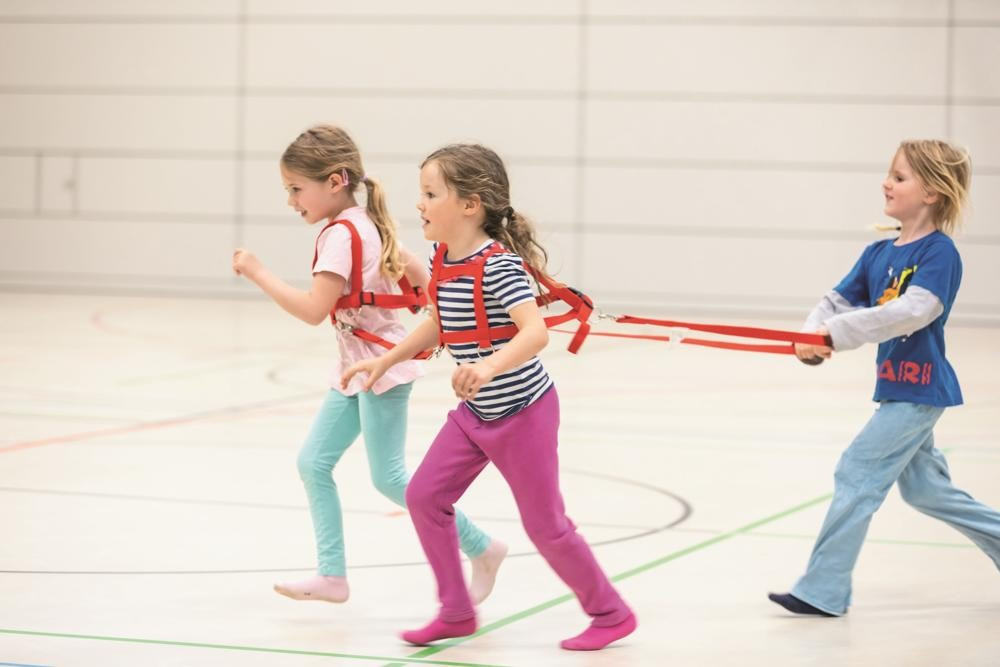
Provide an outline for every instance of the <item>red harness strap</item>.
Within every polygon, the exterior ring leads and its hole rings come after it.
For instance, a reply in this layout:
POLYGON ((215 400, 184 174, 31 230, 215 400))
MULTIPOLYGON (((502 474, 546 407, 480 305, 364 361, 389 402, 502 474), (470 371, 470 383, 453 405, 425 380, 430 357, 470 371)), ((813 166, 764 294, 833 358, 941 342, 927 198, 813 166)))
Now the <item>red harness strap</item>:
MULTIPOLYGON (((352 263, 350 282, 351 288, 349 293, 339 298, 330 314, 331 323, 343 329, 347 329, 355 336, 369 342, 377 344, 391 350, 394 344, 368 331, 344 325, 336 320, 336 310, 344 308, 359 308, 363 306, 373 306, 389 309, 407 308, 415 313, 428 304, 426 293, 418 287, 412 286, 404 274, 397 282, 403 294, 377 293, 363 290, 362 269, 363 259, 361 238, 354 224, 346 219, 337 219, 328 223, 317 236, 312 267, 315 268, 319 254, 319 239, 325 231, 338 224, 344 225, 350 231, 352 263)), ((429 351, 418 354, 416 358, 424 359, 431 355, 429 351)))
MULTIPOLYGON (((428 291, 431 302, 437 305, 437 289, 439 283, 452 281, 460 277, 473 277, 473 294, 476 329, 445 332, 439 312, 438 320, 440 345, 477 342, 481 349, 492 348, 493 341, 512 338, 519 330, 514 324, 490 328, 483 293, 483 281, 485 266, 489 257, 497 253, 508 252, 498 243, 494 242, 486 251, 461 264, 444 266, 444 256, 447 251, 446 243, 439 244, 432 265, 432 273, 428 291)), ((578 291, 537 272, 526 263, 524 268, 548 291, 534 298, 539 306, 546 306, 556 301, 563 301, 571 308, 568 312, 543 318, 548 328, 576 319, 580 323, 568 347, 570 352, 577 353, 590 329, 588 320, 594 308, 590 299, 578 291)))
MULTIPOLYGON (((641 324, 714 333, 736 337, 764 340, 785 341, 784 345, 770 344, 740 343, 735 342, 682 337, 678 342, 733 350, 785 354, 795 354, 794 343, 831 347, 832 343, 829 335, 812 334, 760 328, 685 322, 637 317, 626 315, 611 317, 615 322, 626 324, 641 324)), ((607 332, 590 332, 596 336, 642 339, 670 342, 672 338, 668 335, 627 334, 607 332)))

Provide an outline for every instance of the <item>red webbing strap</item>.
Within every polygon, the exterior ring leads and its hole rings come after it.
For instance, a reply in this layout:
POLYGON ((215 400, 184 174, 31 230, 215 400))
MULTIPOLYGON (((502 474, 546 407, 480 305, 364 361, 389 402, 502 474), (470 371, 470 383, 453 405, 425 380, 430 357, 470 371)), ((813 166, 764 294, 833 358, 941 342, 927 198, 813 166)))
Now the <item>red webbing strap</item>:
POLYGON ((319 240, 323 233, 337 224, 343 224, 349 231, 351 238, 351 247, 352 263, 350 281, 352 290, 346 295, 341 296, 330 313, 331 323, 336 323, 335 313, 337 308, 355 308, 361 306, 362 268, 362 246, 360 237, 355 226, 347 219, 338 219, 330 222, 323 228, 317 236, 312 266, 313 270, 318 260, 319 240))
POLYGON ((568 347, 569 351, 574 354, 578 352, 591 328, 588 320, 593 311, 593 305, 588 297, 564 284, 552 280, 528 266, 528 270, 535 278, 541 284, 547 289, 547 293, 536 298, 539 305, 547 305, 557 300, 561 300, 570 306, 570 310, 562 315, 551 316, 544 318, 548 329, 570 320, 577 319, 580 323, 568 347))
MULTIPOLYGON (((395 307, 406 307, 413 313, 418 313, 420 309, 427 305, 428 301, 426 293, 418 286, 413 286, 404 273, 397 282, 402 292, 402 296, 413 302, 411 303, 406 303, 400 306, 395 307)), ((387 295, 395 298, 399 298, 395 295, 387 295)))
MULTIPOLYGON (((680 343, 742 351, 782 354, 794 354, 794 345, 790 343, 785 345, 752 344, 689 338, 681 338, 680 343)), ((618 333, 590 331, 588 335, 595 336, 633 339, 652 340, 666 342, 673 340, 670 336, 664 335, 622 334, 618 333)), ((570 334, 579 333, 568 330, 552 329, 556 332, 570 334)))
POLYGON ((489 324, 488 316, 485 304, 483 284, 486 264, 491 255, 505 251, 500 244, 494 242, 485 252, 466 265, 472 267, 472 275, 474 283, 473 292, 474 309, 476 318, 476 328, 478 344, 480 349, 492 348, 492 341, 502 337, 494 336, 489 324))
MULTIPOLYGON (((336 219, 327 224, 317 236, 312 266, 314 269, 318 260, 319 240, 324 232, 335 225, 342 224, 346 226, 351 236, 351 291, 337 300, 334 308, 330 314, 331 323, 337 326, 336 311, 342 308, 357 308, 368 305, 391 309, 407 307, 416 312, 427 303, 427 296, 418 288, 413 287, 404 275, 398 282, 404 294, 383 294, 362 291, 363 248, 360 235, 353 223, 346 219, 336 219)), ((376 335, 361 329, 349 327, 350 333, 363 340, 377 344, 387 349, 391 349, 396 345, 376 335)), ((416 354, 415 359, 425 359, 432 355, 432 349, 416 354)))
POLYGON ((388 294, 362 291, 363 281, 362 273, 363 267, 363 247, 360 235, 353 223, 345 219, 337 219, 326 225, 317 237, 312 267, 314 268, 318 260, 319 237, 329 228, 337 224, 344 224, 351 234, 351 251, 352 261, 350 281, 351 291, 340 297, 331 313, 331 321, 335 320, 336 309, 349 308, 359 308, 366 305, 390 309, 407 308, 416 313, 427 304, 427 297, 419 287, 413 287, 404 274, 398 281, 402 294, 388 294))
MULTIPOLYGON (((443 273, 443 258, 446 252, 447 248, 446 244, 440 243, 437 248, 432 264, 430 281, 428 285, 428 296, 430 301, 436 308, 438 300, 437 297, 437 287, 439 282, 444 278, 443 273)), ((445 345, 444 336, 444 331, 439 310, 438 310, 437 315, 437 321, 439 333, 439 339, 438 346, 441 347, 445 345)))
MULTIPOLYGON (((354 329, 350 332, 355 336, 365 341, 379 345, 387 349, 392 349, 396 344, 388 341, 376 335, 364 330, 358 329, 354 329)), ((425 350, 412 357, 419 360, 427 359, 433 355, 434 350, 425 350)))
MULTIPOLYGON (((733 350, 780 354, 795 354, 794 343, 831 346, 830 337, 825 335, 776 330, 751 327, 695 323, 626 316, 614 317, 616 322, 627 324, 644 324, 715 333, 732 336, 767 340, 784 341, 783 345, 771 344, 745 343, 682 337, 680 343, 733 350)), ((609 332, 590 332, 590 335, 608 337, 652 340, 669 342, 673 339, 668 335, 630 334, 609 332)), ((563 334, 574 332, 555 329, 563 334)))
POLYGON ((740 337, 761 339, 813 345, 830 346, 831 342, 828 336, 815 334, 750 327, 696 323, 636 317, 627 315, 615 317, 616 322, 627 324, 644 324, 676 328, 683 328, 698 331, 740 337))
MULTIPOLYGON (((513 338, 518 332, 517 326, 512 324, 498 327, 489 327, 482 286, 486 262, 491 255, 506 251, 500 244, 494 243, 481 255, 469 262, 445 267, 442 261, 447 248, 443 243, 439 245, 432 264, 432 273, 429 291, 431 301, 437 304, 437 284, 461 276, 473 277, 474 310, 476 315, 476 328, 470 330, 445 332, 439 318, 439 339, 441 344, 477 343, 481 349, 491 347, 493 341, 513 338)), ((570 306, 570 310, 562 314, 543 317, 546 327, 550 328, 574 319, 581 322, 568 348, 573 354, 578 351, 590 330, 588 320, 593 310, 593 306, 587 297, 534 271, 529 265, 525 265, 528 272, 547 289, 546 293, 535 298, 539 306, 545 306, 557 301, 564 301, 570 306)))

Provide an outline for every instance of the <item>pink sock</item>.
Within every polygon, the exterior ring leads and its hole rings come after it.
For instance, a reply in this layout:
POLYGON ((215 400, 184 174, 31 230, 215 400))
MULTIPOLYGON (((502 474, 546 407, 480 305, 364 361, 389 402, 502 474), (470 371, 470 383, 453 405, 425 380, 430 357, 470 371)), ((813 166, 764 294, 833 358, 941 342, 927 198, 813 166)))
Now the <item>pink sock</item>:
POLYGON ((438 617, 421 629, 405 631, 399 636, 410 644, 424 646, 436 640, 471 635, 477 630, 477 622, 475 617, 457 622, 447 622, 438 617))
POLYGON ((624 621, 612 626, 601 627, 592 625, 580 634, 572 638, 564 640, 560 643, 561 648, 568 650, 599 650, 611 643, 632 633, 637 628, 637 622, 634 614, 630 614, 624 621))

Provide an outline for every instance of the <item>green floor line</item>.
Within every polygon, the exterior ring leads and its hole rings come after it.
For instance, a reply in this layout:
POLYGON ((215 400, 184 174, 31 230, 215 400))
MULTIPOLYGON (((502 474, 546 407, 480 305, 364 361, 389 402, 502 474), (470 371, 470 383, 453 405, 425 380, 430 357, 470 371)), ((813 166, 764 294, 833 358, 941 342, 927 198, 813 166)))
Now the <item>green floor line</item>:
MULTIPOLYGON (((977 547, 970 542, 958 543, 891 539, 866 537, 865 543, 907 546, 964 549, 973 549, 977 547)), ((760 537, 774 539, 805 540, 814 541, 817 534, 785 533, 764 532, 752 531, 744 534, 753 537, 760 537)), ((683 528, 672 529, 679 533, 690 533, 716 535, 720 531, 709 529, 683 528)))
POLYGON ((400 665, 416 664, 427 665, 438 665, 450 667, 506 667, 499 665, 422 659, 411 657, 397 658, 382 656, 371 656, 329 652, 218 644, 150 639, 33 631, 0 628, 0 634, 91 640, 115 642, 223 650, 324 657, 332 657, 374 662, 396 661, 400 665))
MULTIPOLYGON (((890 545, 897 546, 912 546, 938 548, 965 549, 972 549, 977 548, 973 543, 954 543, 923 541, 890 539, 866 538, 865 543, 890 545)), ((777 539, 785 539, 808 540, 813 541, 817 538, 815 534, 800 534, 778 533, 753 532, 748 534, 755 537, 761 537, 777 539)))
MULTIPOLYGON (((614 582, 620 581, 650 570, 669 562, 740 535, 747 533, 761 526, 781 519, 831 499, 833 493, 828 493, 783 511, 693 545, 613 576, 609 579, 614 582)), ((473 635, 449 640, 421 650, 411 655, 410 658, 424 658, 479 637, 490 632, 541 612, 575 598, 572 594, 566 594, 483 626, 473 635)), ((385 665, 385 667, 401 667, 406 664, 398 661, 385 665)))

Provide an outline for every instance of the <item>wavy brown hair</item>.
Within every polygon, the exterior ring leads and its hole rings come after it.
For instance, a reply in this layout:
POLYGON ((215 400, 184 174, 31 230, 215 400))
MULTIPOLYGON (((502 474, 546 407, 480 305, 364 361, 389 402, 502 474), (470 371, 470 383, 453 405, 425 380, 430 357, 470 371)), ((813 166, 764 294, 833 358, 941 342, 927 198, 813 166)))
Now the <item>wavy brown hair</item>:
POLYGON ((522 260, 538 273, 548 277, 546 269, 548 258, 547 252, 537 241, 534 227, 530 220, 515 210, 511 204, 509 180, 503 161, 493 150, 478 144, 451 144, 438 149, 426 157, 420 167, 432 162, 437 164, 447 186, 463 198, 478 197, 485 211, 484 232, 506 248, 520 256, 522 260))
POLYGON ((363 183, 367 194, 367 213, 377 228, 382 242, 381 271, 384 276, 396 281, 403 273, 404 268, 400 255, 395 222, 389 213, 383 188, 375 179, 365 175, 359 150, 356 144, 344 130, 336 126, 321 124, 312 127, 300 134, 285 150, 280 159, 281 163, 286 169, 318 182, 326 182, 333 173, 343 173, 347 175, 349 193, 355 193, 359 185, 363 183))
POLYGON ((952 234, 959 228, 964 205, 968 196, 971 177, 971 163, 969 155, 965 150, 939 140, 909 140, 901 142, 899 149, 915 174, 927 190, 938 195, 938 200, 932 205, 931 212, 936 228, 948 235, 952 234))

